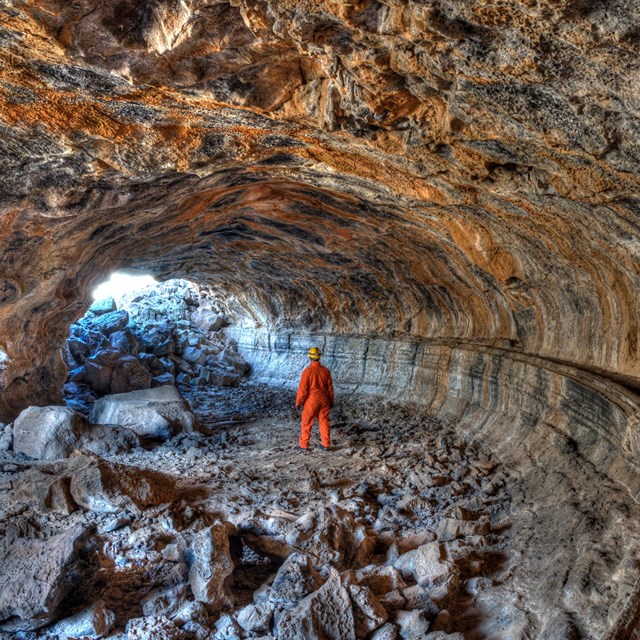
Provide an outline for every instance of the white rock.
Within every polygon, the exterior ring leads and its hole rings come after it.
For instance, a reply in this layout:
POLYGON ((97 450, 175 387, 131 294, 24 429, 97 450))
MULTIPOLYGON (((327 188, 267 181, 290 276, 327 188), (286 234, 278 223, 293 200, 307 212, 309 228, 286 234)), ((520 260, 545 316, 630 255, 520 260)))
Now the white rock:
POLYGON ((186 636, 174 623, 164 616, 130 619, 126 626, 126 636, 127 640, 184 640, 186 636))
POLYGON ((220 316, 210 309, 205 307, 200 307, 193 311, 190 316, 191 322, 201 330, 205 334, 211 331, 216 331, 222 328, 228 324, 225 318, 220 316))
POLYGON ((261 605, 250 604, 242 609, 238 614, 237 619, 239 625, 247 632, 265 632, 269 630, 273 612, 273 605, 269 606, 265 604, 261 605))
POLYGON ((391 623, 386 623, 371 635, 371 640, 397 640, 398 636, 398 630, 396 626, 391 623))
POLYGON ((86 422, 83 417, 67 407, 59 406, 52 406, 40 407, 32 406, 22 411, 14 423, 13 447, 15 451, 36 459, 47 460, 67 458, 76 446, 82 432, 87 429, 86 422))
POLYGON ((195 426, 195 418, 188 404, 175 386, 165 386, 103 397, 94 403, 89 417, 92 422, 98 424, 114 424, 129 428, 141 436, 165 439, 175 433, 183 431, 192 432, 195 426))
POLYGON ((196 600, 206 604, 211 611, 220 611, 232 605, 232 600, 228 585, 234 569, 234 564, 231 556, 229 542, 229 528, 225 525, 214 525, 199 532, 194 538, 192 545, 194 560, 189 573, 189 584, 196 600))
POLYGON ((452 563, 443 558, 443 551, 440 544, 436 542, 431 542, 420 546, 414 550, 400 556, 393 565, 406 577, 412 576, 416 582, 423 586, 436 586, 445 582, 454 568, 452 563))
POLYGON ((68 618, 63 619, 47 629, 47 634, 53 636, 57 636, 61 638, 73 638, 77 637, 88 638, 101 638, 107 635, 114 626, 116 619, 115 613, 106 607, 103 601, 98 601, 91 606, 68 618))
POLYGON ((400 637, 404 640, 417 640, 423 638, 427 631, 430 623, 426 618, 424 612, 417 610, 407 611, 401 610, 396 613, 396 622, 400 628, 400 637))

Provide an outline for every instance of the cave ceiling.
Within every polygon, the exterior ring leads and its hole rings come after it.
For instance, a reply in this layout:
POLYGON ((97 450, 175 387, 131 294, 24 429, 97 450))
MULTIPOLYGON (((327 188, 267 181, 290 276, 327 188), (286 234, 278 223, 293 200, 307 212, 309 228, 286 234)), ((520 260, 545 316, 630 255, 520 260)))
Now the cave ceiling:
POLYGON ((161 277, 184 276, 209 284, 258 325, 426 339, 508 349, 598 372, 640 386, 638 349, 640 97, 640 2, 633 0, 378 1, 288 0, 8 1, 0 6, 0 347, 12 362, 11 377, 36 362, 40 380, 58 375, 59 364, 43 346, 60 344, 70 323, 86 308, 90 288, 115 268, 137 268, 161 277))

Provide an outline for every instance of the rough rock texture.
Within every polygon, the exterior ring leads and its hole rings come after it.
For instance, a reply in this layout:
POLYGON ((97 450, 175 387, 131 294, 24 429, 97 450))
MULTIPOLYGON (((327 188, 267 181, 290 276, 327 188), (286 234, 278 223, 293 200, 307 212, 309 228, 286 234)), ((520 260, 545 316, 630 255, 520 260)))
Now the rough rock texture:
POLYGON ((33 458, 54 460, 67 457, 79 442, 82 432, 87 430, 86 423, 82 416, 65 407, 29 407, 22 412, 14 422, 13 433, 13 449, 33 458))
POLYGON ((195 418, 188 404, 175 386, 167 385, 162 387, 106 396, 98 400, 93 404, 90 415, 90 420, 97 424, 113 424, 128 428, 141 436, 159 439, 165 439, 181 431, 189 432, 193 431, 196 425, 195 418))
POLYGON ((313 565, 311 558, 304 554, 294 552, 287 558, 278 571, 272 585, 269 597, 272 602, 287 607, 294 606, 310 593, 317 590, 322 584, 322 580, 313 565))
POLYGON ((165 474, 150 470, 143 471, 137 468, 105 460, 95 455, 84 452, 75 452, 70 458, 66 473, 71 477, 70 492, 76 503, 89 510, 106 513, 116 513, 124 509, 137 513, 148 507, 170 502, 176 497, 175 480, 165 474))
POLYGON ((640 614, 637 598, 624 586, 636 570, 634 549, 615 579, 603 560, 592 572, 590 555, 602 543, 588 525, 592 505, 607 502, 619 486, 624 498, 607 531, 635 505, 639 492, 639 230, 638 0, 506 0, 500 3, 478 1, 194 0, 43 1, 7 0, 0 9, 1 218, 0 233, 0 419, 13 420, 27 405, 58 402, 67 372, 59 352, 71 324, 88 305, 88 290, 116 267, 146 269, 161 277, 185 276, 206 283, 228 301, 228 318, 243 321, 252 353, 266 355, 259 376, 277 383, 298 378, 292 354, 304 355, 311 330, 320 337, 343 390, 387 393, 422 401, 443 420, 458 420, 461 431, 494 447, 522 478, 532 507, 513 517, 519 531, 531 536, 531 556, 548 558, 539 591, 571 613, 580 631, 630 630, 640 614), (553 522, 559 507, 590 542, 570 553, 554 546, 552 533, 536 530, 537 521, 553 522), (603 588, 576 595, 594 570, 603 588))
POLYGON ((207 605, 212 612, 218 612, 232 605, 232 598, 229 589, 229 584, 232 580, 234 564, 231 554, 229 540, 229 532, 234 529, 228 525, 214 525, 203 530, 194 538, 193 547, 194 560, 189 573, 189 585, 196 600, 207 605))
POLYGON ((22 412, 15 421, 13 427, 13 450, 33 458, 44 460, 53 460, 67 457, 76 449, 86 449, 101 455, 116 455, 128 451, 139 444, 139 438, 133 430, 110 425, 91 425, 79 414, 66 407, 29 407, 22 412))
POLYGON ((37 391, 43 402, 56 397, 63 374, 57 351, 69 322, 81 313, 87 287, 115 266, 144 267, 161 276, 186 275, 206 281, 230 298, 231 309, 260 323, 296 324, 344 331, 396 333, 469 341, 478 352, 490 345, 570 363, 638 384, 639 377, 635 229, 638 102, 633 78, 636 70, 635 3, 618 2, 590 5, 574 0, 553 4, 512 1, 497 8, 478 2, 317 2, 273 0, 262 2, 130 2, 30 3, 14 0, 3 6, 3 77, 1 109, 4 133, 1 331, 5 362, 3 414, 15 414, 37 391))
POLYGON ((421 546, 414 550, 400 556, 394 564, 394 567, 400 570, 405 578, 412 577, 419 586, 436 586, 446 581, 452 572, 452 564, 442 557, 447 554, 438 542, 432 542, 421 546))
POLYGON ((210 384, 236 385, 249 368, 239 354, 234 340, 228 339, 223 329, 228 323, 204 287, 179 279, 149 285, 143 289, 121 295, 116 302, 112 297, 94 302, 84 316, 70 327, 70 335, 63 353, 69 372, 65 388, 65 402, 73 408, 88 413, 90 404, 105 394, 117 394, 175 383, 206 386, 210 384))
POLYGON ((80 552, 87 541, 87 531, 81 527, 75 527, 66 532, 45 540, 41 540, 22 537, 15 539, 6 536, 0 549, 0 583, 3 587, 0 591, 0 629, 17 630, 34 629, 43 626, 56 617, 58 608, 66 596, 73 590, 87 587, 83 582, 86 572, 80 552))
POLYGON ((340 638, 344 640, 356 640, 353 612, 348 592, 341 583, 339 574, 332 568, 329 578, 319 590, 307 596, 296 608, 286 611, 277 623, 277 637, 286 640, 320 640, 324 638, 340 638))
POLYGON ((48 629, 48 633, 55 636, 70 638, 76 637, 89 638, 101 638, 107 636, 113 627, 115 620, 115 616, 114 612, 105 607, 104 602, 98 601, 89 607, 72 616, 60 621, 48 629))
MULTIPOLYGON (((121 640, 131 619, 145 633, 182 632, 189 638, 244 639, 245 627, 259 637, 276 637, 277 626, 312 595, 316 630, 352 615, 356 637, 383 622, 379 638, 397 640, 401 621, 404 634, 427 627, 438 638, 566 638, 602 639, 607 629, 607 616, 633 600, 640 533, 640 507, 629 500, 626 486, 605 478, 560 438, 530 451, 542 463, 553 452, 555 467, 503 464, 491 442, 468 442, 455 422, 444 424, 419 405, 397 404, 376 398, 339 395, 333 412, 335 448, 329 455, 318 449, 316 433, 309 454, 293 454, 300 423, 289 415, 294 392, 246 384, 234 389, 193 389, 190 399, 210 433, 181 434, 151 449, 141 447, 107 461, 83 454, 61 461, 41 463, 8 451, 0 457, 0 538, 48 539, 77 525, 97 527, 96 585, 88 597, 116 615, 110 638, 121 640), (332 573, 326 565, 315 570, 313 557, 296 552, 284 561, 261 552, 269 538, 281 552, 283 536, 307 522, 309 538, 340 548, 346 540, 328 533, 341 530, 339 518, 352 527, 354 521, 376 545, 361 567, 357 559, 339 575, 349 603, 340 589, 321 590, 332 573), (423 546, 438 551, 421 564, 448 573, 416 585, 409 570, 406 580, 393 565, 403 558, 421 555, 423 546), (223 593, 229 604, 223 613, 209 613, 205 605, 195 600, 189 573, 197 565, 213 596, 223 593), (101 494, 113 506, 109 510, 88 508, 74 502, 69 489, 76 466, 88 494, 102 507, 101 494), (72 509, 52 509, 46 489, 68 490, 72 509), (458 538, 449 540, 449 521, 477 524, 481 533, 463 527, 458 538), (209 527, 230 531, 228 555, 225 531, 215 545, 209 527), (338 506, 328 519, 317 516, 328 505, 338 506), (251 417, 265 406, 270 416, 251 417)), ((57 617, 67 619, 83 610, 85 602, 58 608, 57 617)), ((622 629, 633 629, 635 612, 628 606, 621 618, 622 629)), ((42 628, 31 640, 64 640, 42 628)))

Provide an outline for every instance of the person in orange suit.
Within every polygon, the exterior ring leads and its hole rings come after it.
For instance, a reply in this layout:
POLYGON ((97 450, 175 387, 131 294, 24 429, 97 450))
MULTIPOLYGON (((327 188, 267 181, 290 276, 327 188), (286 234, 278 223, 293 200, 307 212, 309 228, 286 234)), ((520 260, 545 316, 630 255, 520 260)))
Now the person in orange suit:
POLYGON ((301 376, 296 399, 296 410, 303 406, 299 444, 300 450, 308 450, 309 443, 312 427, 317 417, 320 429, 321 448, 329 452, 331 443, 329 413, 334 404, 334 393, 330 370, 320 364, 321 350, 317 347, 312 347, 309 351, 310 365, 305 368, 301 376))

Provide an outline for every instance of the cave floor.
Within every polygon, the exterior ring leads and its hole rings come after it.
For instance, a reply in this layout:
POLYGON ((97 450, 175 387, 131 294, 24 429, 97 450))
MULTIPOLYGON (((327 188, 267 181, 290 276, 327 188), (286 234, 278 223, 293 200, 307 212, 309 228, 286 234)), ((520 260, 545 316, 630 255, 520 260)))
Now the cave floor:
MULTIPOLYGON (((460 632, 466 640, 546 637, 542 630, 556 629, 558 639, 579 631, 579 637, 600 637, 600 628, 611 616, 602 607, 618 606, 633 590, 631 577, 605 583, 615 569, 634 563, 639 533, 627 524, 634 519, 620 487, 601 487, 576 495, 575 483, 594 481, 588 469, 577 469, 575 478, 554 477, 532 464, 528 474, 508 467, 477 443, 469 444, 453 425, 442 424, 417 406, 397 406, 381 399, 340 397, 332 414, 333 451, 321 451, 316 424, 309 452, 298 451, 299 417, 293 410, 294 392, 255 385, 242 385, 234 389, 192 390, 186 393, 205 433, 181 434, 162 444, 118 456, 116 461, 139 468, 159 470, 174 477, 181 490, 179 499, 138 513, 100 513, 79 509, 67 515, 48 511, 15 496, 16 480, 31 466, 25 461, 5 457, 0 478, 0 533, 18 527, 23 535, 45 538, 79 524, 94 523, 103 545, 101 576, 95 594, 117 613, 117 626, 110 638, 124 638, 123 628, 129 618, 142 616, 141 600, 152 590, 171 584, 177 563, 159 551, 218 520, 235 524, 243 544, 234 576, 234 612, 250 602, 256 589, 278 569, 287 532, 299 518, 334 505, 347 512, 376 540, 365 560, 350 563, 349 569, 397 563, 399 556, 434 540, 440 542, 448 574, 426 588, 420 604, 380 594, 392 623, 401 611, 423 607, 430 631, 460 632), (568 587, 577 611, 590 596, 595 601, 591 620, 575 618, 566 608, 568 587), (623 535, 629 536, 613 550, 601 545, 623 535), (624 527, 609 527, 611 509, 624 527), (592 545, 594 552, 580 553, 580 545, 592 545), (583 625, 593 623, 593 633, 583 625)), ((333 532, 315 530, 312 518, 305 548, 311 555, 333 532)), ((7 637, 56 638, 43 630, 7 637)), ((406 588, 416 584, 412 576, 405 572, 406 588)))

